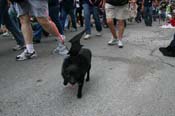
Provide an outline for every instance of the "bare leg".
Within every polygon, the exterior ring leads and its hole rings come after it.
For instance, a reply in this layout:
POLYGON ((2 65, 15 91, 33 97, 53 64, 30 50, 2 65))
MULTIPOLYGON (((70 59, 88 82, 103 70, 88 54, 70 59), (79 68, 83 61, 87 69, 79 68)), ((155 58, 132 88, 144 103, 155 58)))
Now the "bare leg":
POLYGON ((49 33, 57 37, 58 40, 62 42, 60 43, 64 43, 64 41, 56 26, 52 21, 47 18, 43 17, 37 17, 37 20, 41 25, 44 29, 45 30, 49 33))
POLYGON ((26 46, 28 44, 32 44, 32 39, 33 37, 32 28, 30 23, 30 19, 28 15, 23 15, 19 17, 20 19, 21 24, 21 28, 25 41, 26 46))
POLYGON ((120 41, 123 37, 124 29, 124 21, 122 20, 118 20, 118 38, 120 41))
POLYGON ((115 26, 112 18, 108 19, 107 18, 107 23, 111 32, 113 37, 116 38, 117 38, 117 36, 115 26))

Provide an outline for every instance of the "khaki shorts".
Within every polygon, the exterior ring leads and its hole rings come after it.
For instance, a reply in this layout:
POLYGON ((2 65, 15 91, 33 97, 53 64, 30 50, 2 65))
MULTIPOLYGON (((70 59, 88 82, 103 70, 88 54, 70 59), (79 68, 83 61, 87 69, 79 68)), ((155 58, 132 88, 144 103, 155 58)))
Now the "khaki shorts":
POLYGON ((121 6, 114 6, 110 4, 107 3, 105 4, 106 18, 115 18, 121 20, 128 19, 129 17, 129 11, 128 4, 121 6))
POLYGON ((22 15, 25 15, 26 14, 30 16, 39 17, 48 17, 48 1, 46 0, 25 0, 24 2, 20 3, 15 3, 15 8, 18 15, 18 17, 22 15))

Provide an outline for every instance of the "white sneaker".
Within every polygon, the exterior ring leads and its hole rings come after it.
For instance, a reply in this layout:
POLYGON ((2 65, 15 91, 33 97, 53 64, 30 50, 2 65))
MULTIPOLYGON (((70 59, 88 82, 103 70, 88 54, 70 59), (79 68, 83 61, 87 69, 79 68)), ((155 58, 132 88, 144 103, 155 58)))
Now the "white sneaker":
POLYGON ((56 47, 53 51, 53 54, 58 54, 63 55, 63 56, 68 54, 69 51, 67 50, 66 46, 60 43, 59 43, 57 47, 57 49, 56 47))
POLYGON ((35 57, 37 57, 37 53, 34 51, 31 53, 28 52, 26 48, 21 54, 16 56, 16 60, 19 61, 21 61, 34 58, 35 57))
POLYGON ((90 38, 92 36, 90 34, 86 34, 84 37, 85 40, 90 38))
POLYGON ((117 39, 112 37, 110 41, 108 41, 108 45, 115 45, 119 42, 118 41, 117 39))
POLYGON ((6 32, 1 35, 5 37, 6 37, 10 36, 9 32, 6 32))
POLYGON ((119 48, 123 48, 123 45, 122 40, 118 40, 118 46, 119 48))
POLYGON ((96 36, 101 36, 102 35, 100 31, 99 33, 97 30, 96 36))

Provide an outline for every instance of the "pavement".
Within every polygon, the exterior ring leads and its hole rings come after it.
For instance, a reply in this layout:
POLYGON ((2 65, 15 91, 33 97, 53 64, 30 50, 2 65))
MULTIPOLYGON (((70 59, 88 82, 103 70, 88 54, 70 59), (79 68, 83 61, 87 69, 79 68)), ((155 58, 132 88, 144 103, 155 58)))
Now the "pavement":
MULTIPOLYGON (((22 51, 15 52, 11 49, 15 45, 15 41, 8 37, 0 37, 0 116, 175 116, 175 59, 173 58, 163 56, 159 51, 158 48, 169 44, 173 37, 174 29, 161 29, 159 22, 155 22, 152 27, 147 27, 142 24, 135 24, 137 23, 128 24, 124 36, 124 48, 121 49, 116 46, 108 46, 107 43, 111 36, 108 28, 103 30, 103 35, 100 37, 95 36, 95 29, 93 28, 91 40, 81 40, 81 43, 87 48, 91 49, 93 55, 92 60, 92 67, 90 77, 90 82, 85 82, 83 90, 83 95, 81 99, 77 99, 76 95, 77 93, 77 86, 64 86, 61 74, 61 68, 64 57, 58 55, 54 55, 50 52, 56 47, 56 40, 52 37, 44 38, 40 44, 34 44, 38 54, 38 58, 25 61, 15 61, 15 56, 22 51)), ((67 41, 78 32, 66 32, 66 41, 67 41)), ((66 46, 70 47, 70 43, 66 42, 66 46)), ((83 30, 80 27, 78 31, 83 30)))

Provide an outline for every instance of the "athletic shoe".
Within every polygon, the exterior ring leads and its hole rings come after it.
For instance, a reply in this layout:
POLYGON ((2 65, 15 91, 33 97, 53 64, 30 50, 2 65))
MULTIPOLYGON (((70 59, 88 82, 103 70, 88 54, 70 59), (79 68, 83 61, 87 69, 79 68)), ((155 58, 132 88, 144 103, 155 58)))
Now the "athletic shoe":
POLYGON ((118 40, 118 46, 119 48, 123 48, 123 44, 121 40, 118 40))
POLYGON ((66 46, 60 43, 59 43, 57 47, 57 49, 56 47, 53 51, 53 54, 59 54, 65 56, 63 55, 67 55, 68 51, 69 52, 66 47, 66 46))
POLYGON ((10 36, 9 32, 5 32, 1 35, 4 37, 6 37, 10 36))
POLYGON ((18 51, 24 49, 25 48, 24 44, 23 46, 19 45, 17 45, 11 49, 13 49, 13 51, 18 51))
POLYGON ((99 33, 97 30, 96 36, 101 36, 102 35, 100 31, 99 33))
POLYGON ((34 51, 31 53, 28 52, 26 48, 20 55, 16 56, 16 60, 19 61, 21 61, 34 58, 35 57, 37 57, 37 53, 34 51))
POLYGON ((119 42, 118 41, 117 39, 112 37, 110 41, 108 41, 108 45, 115 45, 119 42))
POLYGON ((91 36, 90 34, 86 34, 84 37, 85 40, 89 39, 91 36))

